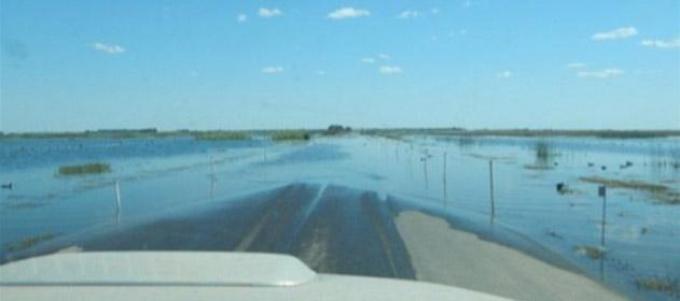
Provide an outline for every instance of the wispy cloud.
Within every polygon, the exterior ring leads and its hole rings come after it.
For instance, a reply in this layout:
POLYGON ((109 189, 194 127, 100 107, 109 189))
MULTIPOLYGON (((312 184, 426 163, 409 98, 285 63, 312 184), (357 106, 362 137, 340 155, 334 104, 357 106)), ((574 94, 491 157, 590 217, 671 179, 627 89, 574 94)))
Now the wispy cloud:
POLYGON ((638 34, 638 30, 634 27, 630 26, 628 27, 623 27, 619 28, 609 31, 596 33, 591 36, 591 39, 597 41, 613 40, 629 38, 638 34))
POLYGON ((402 19, 407 19, 416 18, 420 16, 420 12, 419 11, 411 10, 404 10, 406 11, 402 11, 398 16, 397 14, 397 18, 402 19))
POLYGON ((379 67, 379 73, 386 75, 393 75, 402 73, 402 69, 398 66, 393 66, 385 65, 379 67))
POLYGON ((622 70, 615 68, 608 68, 608 69, 593 71, 581 71, 577 73, 578 76, 582 78, 593 78, 604 79, 616 77, 621 75, 624 73, 622 70))
POLYGON ((92 44, 93 49, 109 54, 120 54, 125 52, 126 50, 125 48, 119 45, 115 44, 109 44, 98 42, 96 42, 92 44))
POLYGON ((339 20, 351 18, 365 17, 370 16, 370 11, 362 9, 358 9, 351 7, 342 7, 328 14, 328 18, 336 20, 339 20))
POLYGON ((435 7, 436 8, 433 8, 429 11, 433 14, 435 14, 435 15, 440 13, 440 9, 435 7))
POLYGON ((284 68, 280 66, 267 66, 262 69, 262 73, 268 74, 272 74, 281 73, 284 71, 284 68))
POLYGON ((242 14, 238 14, 236 18, 237 22, 240 23, 246 22, 248 17, 247 16, 246 14, 240 13, 242 14))
POLYGON ((371 57, 365 57, 367 58, 363 58, 362 57, 361 62, 369 64, 371 64, 375 63, 375 59, 371 57))
POLYGON ((463 6, 461 7, 468 8, 472 6, 472 2, 470 0, 467 0, 463 1, 461 5, 463 6))
POLYGON ((269 18, 283 15, 283 12, 277 8, 270 9, 268 8, 259 8, 258 13, 258 14, 260 17, 269 18))
POLYGON ((505 71, 498 72, 497 75, 498 78, 506 79, 512 77, 513 73, 512 72, 508 70, 503 70, 505 71))
POLYGON ((680 38, 675 38, 677 39, 665 40, 661 40, 657 39, 651 40, 652 39, 643 40, 641 43, 642 46, 654 48, 670 49, 675 48, 680 48, 680 38))
POLYGON ((387 54, 383 53, 379 53, 381 54, 378 54, 378 57, 383 60, 387 60, 391 59, 391 56, 387 54))
POLYGON ((322 76, 326 75, 326 71, 324 70, 317 70, 316 74, 320 76, 322 76))
POLYGON ((573 62, 568 64, 565 66, 569 69, 582 69, 588 66, 584 63, 578 62, 573 62))

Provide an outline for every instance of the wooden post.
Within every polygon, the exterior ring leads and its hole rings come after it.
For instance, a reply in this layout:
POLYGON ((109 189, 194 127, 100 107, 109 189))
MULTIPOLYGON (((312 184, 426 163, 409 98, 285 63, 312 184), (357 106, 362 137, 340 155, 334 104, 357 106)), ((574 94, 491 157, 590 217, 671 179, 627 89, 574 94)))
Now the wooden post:
POLYGON ((495 217, 495 204, 494 187, 494 183, 493 164, 493 160, 489 160, 489 164, 490 190, 490 198, 491 216, 492 221, 495 217))

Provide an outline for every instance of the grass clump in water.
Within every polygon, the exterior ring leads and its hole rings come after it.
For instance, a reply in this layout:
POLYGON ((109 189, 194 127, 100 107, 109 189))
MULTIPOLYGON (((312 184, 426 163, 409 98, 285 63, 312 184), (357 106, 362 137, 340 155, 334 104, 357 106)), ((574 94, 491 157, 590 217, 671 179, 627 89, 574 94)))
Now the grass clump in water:
POLYGON ((23 240, 12 243, 6 246, 6 251, 11 252, 16 252, 25 250, 30 248, 40 243, 51 239, 55 237, 55 235, 50 233, 45 234, 41 234, 24 238, 23 240))
POLYGON ((292 130, 288 131, 283 131, 275 132, 271 134, 271 139, 274 141, 303 141, 310 140, 311 136, 308 132, 304 131, 297 131, 292 130))
POLYGON ((668 186, 661 184, 650 183, 638 180, 628 180, 610 179, 596 176, 594 177, 581 177, 580 180, 584 182, 594 183, 607 186, 611 188, 619 188, 644 191, 648 192, 653 199, 662 203, 675 205, 680 204, 680 193, 676 191, 671 190, 668 186))
POLYGON ((245 140, 250 139, 250 135, 245 132, 235 131, 207 131, 205 132, 197 132, 193 133, 194 138, 198 140, 209 140, 213 141, 224 140, 245 140))
POLYGON ((652 277, 638 277, 635 281, 635 283, 638 288, 642 288, 648 290, 667 293, 672 294, 670 295, 680 296, 680 281, 666 277, 650 276, 652 277))
POLYGON ((554 167, 550 165, 540 164, 526 164, 522 167, 525 169, 532 170, 553 170, 554 168, 554 167))
POLYGON ((575 251, 579 254, 586 256, 594 260, 598 260, 603 258, 607 251, 603 248, 598 246, 580 245, 575 247, 575 251))
POLYGON ((637 180, 625 180, 611 179, 600 177, 581 177, 580 180, 585 182, 594 183, 605 185, 612 188, 625 188, 630 189, 643 190, 652 192, 659 191, 664 191, 669 190, 667 186, 659 184, 655 184, 637 180))
POLYGON ((59 167, 58 172, 59 175, 63 175, 67 176, 72 175, 98 174, 107 173, 111 171, 110 165, 106 163, 102 163, 96 162, 98 163, 91 163, 79 165, 73 165, 63 166, 59 167))

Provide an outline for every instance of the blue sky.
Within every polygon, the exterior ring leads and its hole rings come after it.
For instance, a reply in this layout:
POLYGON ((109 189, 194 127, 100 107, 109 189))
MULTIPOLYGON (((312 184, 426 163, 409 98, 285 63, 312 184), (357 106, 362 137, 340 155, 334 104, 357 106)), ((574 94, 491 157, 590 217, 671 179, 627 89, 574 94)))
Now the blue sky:
POLYGON ((0 131, 63 131, 105 128, 216 129, 287 128, 316 128, 338 123, 359 127, 394 127, 549 128, 680 129, 680 0, 546 1, 491 1, 487 0, 435 1, 136 1, 74 1, 2 0, 0 9, 2 29, 0 131))

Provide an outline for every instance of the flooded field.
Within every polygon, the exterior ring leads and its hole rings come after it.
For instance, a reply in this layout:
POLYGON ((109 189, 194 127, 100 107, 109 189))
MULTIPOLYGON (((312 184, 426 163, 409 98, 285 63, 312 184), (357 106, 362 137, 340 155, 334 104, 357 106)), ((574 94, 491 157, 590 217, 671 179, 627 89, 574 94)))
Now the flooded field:
MULTIPOLYGON (((423 280, 458 285, 518 298, 549 296, 560 291, 545 291, 543 295, 514 295, 513 282, 486 287, 483 279, 463 279, 456 275, 432 271, 432 263, 453 269, 461 265, 445 266, 461 258, 474 261, 474 254, 442 242, 464 238, 442 231, 436 221, 424 220, 417 212, 442 221, 450 228, 461 230, 563 269, 584 275, 632 299, 677 300, 680 293, 680 138, 628 139, 603 139, 583 137, 469 137, 409 135, 394 139, 356 135, 337 137, 316 137, 310 141, 277 143, 266 139, 223 141, 198 141, 188 137, 129 139, 7 139, 0 141, 0 258, 5 261, 72 247, 81 250, 126 250, 139 249, 260 251, 295 254, 316 271, 423 280), (81 174, 62 174, 59 167, 68 166, 81 174), (428 252, 438 246, 451 252, 428 252), (93 163, 102 164, 96 169, 81 167, 93 163)), ((565 282, 572 281, 570 275, 554 274, 565 282)))

